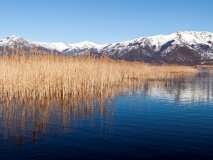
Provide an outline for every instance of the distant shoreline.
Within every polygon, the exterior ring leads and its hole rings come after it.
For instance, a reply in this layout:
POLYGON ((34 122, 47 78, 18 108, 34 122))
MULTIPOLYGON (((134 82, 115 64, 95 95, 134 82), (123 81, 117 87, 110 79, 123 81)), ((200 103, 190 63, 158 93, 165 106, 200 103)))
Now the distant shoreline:
POLYGON ((191 67, 194 67, 192 68, 201 69, 213 69, 213 65, 196 65, 191 67))

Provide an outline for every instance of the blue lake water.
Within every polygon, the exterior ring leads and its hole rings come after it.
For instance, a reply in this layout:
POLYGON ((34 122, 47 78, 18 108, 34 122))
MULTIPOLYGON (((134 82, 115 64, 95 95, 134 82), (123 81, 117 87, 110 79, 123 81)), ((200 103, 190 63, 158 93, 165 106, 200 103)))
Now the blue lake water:
POLYGON ((196 159, 213 159, 213 75, 209 72, 200 72, 194 75, 184 75, 169 81, 163 82, 148 82, 141 87, 134 90, 125 90, 117 95, 114 95, 113 99, 101 106, 97 103, 91 111, 79 106, 76 111, 72 110, 62 110, 48 111, 48 115, 44 109, 44 114, 37 113, 35 118, 29 108, 22 109, 18 107, 19 113, 8 111, 2 102, 0 113, 0 159, 100 159, 196 159))

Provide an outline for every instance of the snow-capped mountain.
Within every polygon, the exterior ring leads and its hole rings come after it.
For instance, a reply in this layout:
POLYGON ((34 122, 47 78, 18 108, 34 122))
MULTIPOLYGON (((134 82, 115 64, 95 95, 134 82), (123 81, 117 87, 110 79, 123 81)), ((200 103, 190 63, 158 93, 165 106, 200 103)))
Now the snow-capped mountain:
POLYGON ((15 47, 21 46, 26 50, 30 50, 35 44, 38 49, 61 52, 66 55, 71 55, 75 53, 79 55, 90 52, 96 54, 105 54, 114 59, 121 59, 133 61, 142 61, 154 63, 158 63, 165 62, 169 63, 188 64, 213 63, 213 33, 207 32, 185 31, 181 31, 168 35, 160 35, 149 37, 143 37, 133 40, 123 42, 108 44, 101 45, 86 41, 80 43, 70 44, 66 44, 62 42, 54 43, 31 41, 15 36, 14 35, 0 40, 0 49, 6 46, 15 47))
POLYGON ((96 44, 92 42, 85 41, 80 43, 69 44, 70 48, 67 49, 63 52, 66 54, 71 54, 75 53, 79 55, 81 55, 85 53, 91 52, 100 53, 100 52, 104 45, 102 45, 96 44))
POLYGON ((207 32, 183 31, 175 33, 169 35, 161 35, 149 37, 142 37, 134 40, 117 43, 100 45, 90 45, 92 46, 74 48, 65 50, 63 54, 70 54, 74 53, 81 54, 87 52, 106 54, 113 58, 117 59, 132 60, 151 62, 163 62, 184 64, 185 63, 190 64, 195 63, 204 63, 204 61, 208 61, 213 59, 213 33, 207 32))
POLYGON ((62 42, 49 43, 45 42, 36 41, 32 43, 34 44, 38 47, 42 47, 47 49, 50 50, 56 50, 60 52, 61 52, 66 49, 69 48, 70 48, 70 46, 62 42))
POLYGON ((69 48, 70 48, 70 46, 62 42, 52 43, 43 42, 35 41, 30 41, 20 37, 13 35, 11 36, 0 40, 0 47, 6 47, 8 46, 17 48, 19 46, 23 47, 25 50, 32 49, 35 44, 38 49, 48 50, 52 50, 56 51, 61 52, 66 49, 69 48))

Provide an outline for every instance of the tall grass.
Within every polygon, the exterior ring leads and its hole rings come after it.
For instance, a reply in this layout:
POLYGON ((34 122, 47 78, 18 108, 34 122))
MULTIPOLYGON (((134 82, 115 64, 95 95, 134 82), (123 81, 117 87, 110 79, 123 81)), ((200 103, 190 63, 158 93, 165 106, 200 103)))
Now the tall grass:
POLYGON ((138 62, 116 61, 104 56, 99 58, 95 58, 89 54, 82 56, 66 57, 58 55, 53 55, 53 52, 48 54, 43 51, 38 51, 35 46, 31 51, 31 56, 27 55, 23 48, 19 47, 19 49, 12 49, 8 52, 4 49, 3 54, 0 58, 0 99, 3 104, 10 104, 16 102, 32 100, 37 101, 43 105, 47 99, 62 99, 65 104, 68 99, 72 99, 74 104, 83 99, 88 99, 91 103, 94 98, 100 97, 101 98, 109 96, 115 88, 126 86, 131 87, 134 83, 138 85, 148 80, 164 80, 172 77, 177 74, 192 73, 197 72, 190 67, 184 66, 167 65, 157 66, 152 66, 144 63, 138 62))
POLYGON ((1 98, 5 100, 5 97, 9 102, 13 99, 20 98, 25 100, 30 98, 37 99, 41 99, 45 97, 59 97, 65 99, 68 95, 72 95, 74 97, 83 95, 101 96, 109 89, 119 86, 128 85, 135 81, 154 80, 161 80, 173 77, 175 74, 192 73, 196 71, 190 67, 182 66, 170 66, 166 65, 160 66, 151 66, 147 64, 138 62, 115 61, 105 57, 100 58, 82 57, 75 58, 73 57, 66 57, 50 55, 44 55, 46 56, 12 57, 4 56, 0 58, 0 80, 1 98))
POLYGON ((30 128, 30 132, 34 133, 32 137, 35 141, 36 133, 40 132, 44 134, 48 130, 53 128, 54 124, 50 117, 57 116, 60 123, 59 127, 70 125, 70 119, 75 119, 75 117, 86 118, 90 119, 98 114, 102 119, 109 120, 108 113, 110 109, 106 107, 106 103, 113 107, 113 98, 122 93, 126 93, 137 88, 141 88, 147 81, 160 80, 160 81, 170 79, 175 76, 186 73, 192 73, 196 72, 192 67, 169 65, 155 66, 139 62, 116 61, 104 56, 99 58, 95 58, 89 54, 82 56, 65 57, 60 55, 53 55, 53 52, 47 53, 43 51, 39 51, 34 47, 28 55, 20 46, 19 49, 11 49, 8 53, 5 48, 0 57, 0 99, 2 107, 0 107, 0 118, 4 118, 4 135, 14 132, 18 133, 22 133, 26 128, 30 128), (26 120, 31 126, 27 126, 26 120), (15 126, 19 126, 18 130, 15 126))

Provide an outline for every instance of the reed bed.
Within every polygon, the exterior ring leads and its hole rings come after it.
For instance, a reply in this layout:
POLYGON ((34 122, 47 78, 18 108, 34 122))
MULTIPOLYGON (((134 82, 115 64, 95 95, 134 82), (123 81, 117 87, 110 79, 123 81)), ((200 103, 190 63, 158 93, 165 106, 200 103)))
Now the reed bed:
POLYGON ((42 137, 48 131, 54 128, 57 130, 56 126, 61 127, 68 126, 71 120, 78 118, 91 120, 98 116, 107 121, 111 119, 108 113, 113 110, 109 106, 113 107, 114 98, 121 94, 126 94, 131 91, 135 92, 138 89, 143 88, 147 81, 159 80, 159 81, 171 79, 177 75, 195 73, 196 70, 187 66, 165 65, 159 66, 155 66, 139 62, 116 61, 104 56, 97 58, 88 54, 80 56, 65 57, 61 55, 53 55, 53 52, 49 53, 42 51, 38 51, 34 46, 29 55, 25 52, 20 46, 19 49, 11 49, 7 52, 5 48, 0 57, 0 99, 2 107, 0 107, 0 119, 3 119, 4 123, 3 136, 15 138, 11 133, 16 133, 19 135, 24 132, 31 132, 33 141, 38 133, 42 133, 42 137), (58 125, 55 125, 56 122, 52 119, 57 119, 58 125), (25 131, 27 127, 29 130, 25 131), (14 126, 19 126, 18 128, 14 126))
POLYGON ((84 57, 68 57, 49 55, 39 56, 19 57, 21 56, 12 57, 4 56, 0 58, 0 65, 1 69, 0 74, 0 93, 2 102, 7 101, 13 102, 11 100, 21 99, 25 101, 29 99, 37 99, 43 102, 46 97, 59 97, 66 100, 68 96, 72 96, 73 98, 81 96, 83 97, 90 96, 91 98, 104 95, 106 91, 117 86, 122 86, 129 85, 136 81, 141 83, 146 80, 162 80, 172 78, 175 74, 192 73, 197 72, 190 67, 184 66, 174 66, 170 65, 156 66, 151 66, 147 64, 138 62, 115 61, 105 57, 98 58, 84 57))
POLYGON ((105 98, 116 88, 126 86, 130 87, 137 82, 138 86, 148 80, 163 80, 172 78, 177 74, 192 73, 197 72, 193 68, 185 66, 166 65, 158 66, 153 66, 143 63, 138 62, 116 61, 104 56, 100 58, 95 58, 89 54, 78 57, 67 57, 56 55, 48 55, 42 51, 37 51, 35 47, 33 48, 32 53, 37 53, 37 55, 27 56, 25 51, 20 47, 16 54, 22 54, 16 56, 7 54, 0 57, 0 97, 1 103, 8 104, 21 101, 23 102, 31 100, 39 101, 43 106, 47 98, 48 99, 63 99, 63 103, 66 104, 68 99, 72 99, 73 103, 78 104, 78 101, 82 101, 82 99, 89 99, 91 102, 98 97, 105 98))
POLYGON ((94 86, 105 86, 118 85, 122 82, 126 82, 133 79, 142 80, 151 78, 157 80, 170 77, 175 73, 192 73, 196 71, 190 67, 184 66, 169 65, 157 66, 151 66, 147 64, 138 62, 116 61, 112 60, 108 58, 104 57, 98 59, 94 58, 87 58, 83 57, 75 58, 71 57, 51 56, 39 56, 37 57, 1 57, 0 62, 1 69, 0 74, 1 72, 0 78, 1 84, 4 88, 11 87, 14 89, 37 89, 46 93, 47 93, 47 89, 51 89, 55 91, 59 86, 64 88, 61 90, 66 90, 72 88, 73 91, 75 91, 80 87, 85 87, 88 89, 94 89, 94 86))

